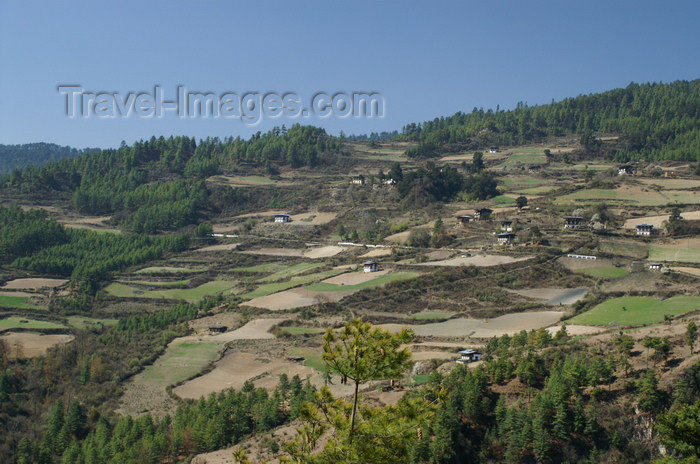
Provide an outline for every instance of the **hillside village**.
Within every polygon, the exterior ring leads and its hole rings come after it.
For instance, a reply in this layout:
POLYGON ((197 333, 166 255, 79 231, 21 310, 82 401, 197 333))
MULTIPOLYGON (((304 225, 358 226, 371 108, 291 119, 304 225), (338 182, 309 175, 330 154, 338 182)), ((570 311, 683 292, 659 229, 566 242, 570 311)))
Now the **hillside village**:
MULTIPOLYGON (((120 415, 173 415, 180 402, 251 385, 274 392, 280 375, 298 377, 319 389, 330 380, 321 356, 324 332, 358 317, 388 331, 412 328, 412 367, 401 378, 372 380, 361 387, 366 401, 379 405, 395 404, 406 393, 419 388, 437 373, 446 375, 461 364, 470 370, 488 364, 494 355, 493 340, 526 332, 553 340, 563 334, 595 352, 615 352, 615 339, 624 332, 634 344, 627 369, 642 374, 649 363, 645 341, 653 336, 671 343, 661 362, 655 364, 660 389, 670 392, 680 373, 696 364, 699 355, 690 353, 683 339, 689 321, 698 322, 700 263, 700 177, 692 164, 672 161, 640 162, 625 166, 589 157, 576 139, 564 138, 545 144, 493 147, 480 156, 484 171, 497 180, 497 195, 477 202, 465 196, 438 202, 422 202, 420 197, 399 196, 399 178, 423 163, 405 156, 409 144, 389 141, 376 144, 345 142, 342 160, 324 168, 282 169, 272 175, 244 166, 205 179, 213 197, 226 189, 270 199, 269 204, 250 211, 247 205, 220 205, 202 220, 209 227, 184 249, 115 273, 98 290, 88 310, 57 306, 55 300, 67 300, 76 289, 60 276, 3 266, 0 302, 4 308, 0 326, 9 358, 28 360, 79 342, 82 329, 98 334, 136 314, 155 314, 181 301, 200 305, 199 315, 188 321, 186 330, 143 366, 124 377, 121 395, 108 400, 120 415), (295 200, 275 206, 275 191, 295 200)), ((97 231, 106 237, 122 234, 112 216, 81 216, 62 198, 47 200, 8 192, 3 207, 39 208, 65 228, 97 231)), ((471 150, 430 160, 437 172, 468 172, 476 156, 471 150)), ((243 446, 259 458, 275 459, 268 442, 293 438, 292 428, 273 438, 256 437, 243 446)), ((492 387, 512 400, 526 392, 518 376, 492 387)), ((627 395, 628 377, 618 372, 605 389, 627 395)), ((233 448, 197 458, 192 462, 229 462, 233 448)), ((340 397, 350 394, 349 386, 337 381, 330 383, 331 393, 340 397)), ((637 423, 645 447, 655 446, 656 437, 637 423)), ((603 143, 615 143, 615 137, 599 137, 603 143)))

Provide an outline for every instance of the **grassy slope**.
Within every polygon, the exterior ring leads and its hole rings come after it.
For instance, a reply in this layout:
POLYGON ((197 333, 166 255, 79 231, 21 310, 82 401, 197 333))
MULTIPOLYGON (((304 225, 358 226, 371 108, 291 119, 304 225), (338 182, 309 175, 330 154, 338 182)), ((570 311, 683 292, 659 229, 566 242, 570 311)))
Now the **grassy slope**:
POLYGON ((611 278, 620 277, 625 275, 629 272, 627 270, 613 266, 597 266, 595 267, 581 269, 576 271, 590 276, 602 278, 611 278))
POLYGON ((159 358, 156 363, 146 368, 141 375, 143 380, 156 385, 163 386, 167 386, 190 377, 201 371, 207 364, 215 359, 224 344, 219 342, 181 342, 169 346, 164 355, 159 358))
POLYGON ((656 261, 670 261, 692 263, 700 263, 700 249, 696 248, 673 248, 661 246, 655 246, 653 245, 649 247, 649 260, 656 261))
POLYGON ((416 277, 421 274, 414 272, 396 272, 383 275, 369 281, 354 285, 339 285, 322 282, 310 285, 306 288, 311 291, 327 292, 344 291, 350 291, 361 290, 367 288, 375 287, 381 285, 391 282, 410 279, 416 277))
POLYGON ((648 324, 663 321, 665 315, 680 315, 696 309, 700 309, 700 297, 678 296, 662 301, 647 297, 623 297, 611 299, 600 304, 588 311, 566 321, 573 324, 594 325, 637 325, 648 324))
POLYGON ((0 319, 0 328, 18 328, 41 329, 59 329, 64 328, 66 326, 50 322, 34 320, 21 317, 9 317, 4 319, 0 319), (20 320, 29 321, 25 323, 21 323, 20 320))
POLYGON ((39 307, 26 302, 29 297, 19 296, 0 295, 0 307, 12 308, 29 309, 42 309, 39 307))

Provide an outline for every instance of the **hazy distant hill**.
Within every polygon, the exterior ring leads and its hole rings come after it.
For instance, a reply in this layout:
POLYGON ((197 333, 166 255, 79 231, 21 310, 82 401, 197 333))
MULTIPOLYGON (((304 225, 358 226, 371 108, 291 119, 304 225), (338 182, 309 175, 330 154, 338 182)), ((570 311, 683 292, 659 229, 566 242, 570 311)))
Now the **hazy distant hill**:
POLYGON ((78 149, 67 146, 60 146, 55 144, 42 142, 17 145, 6 145, 0 144, 0 174, 8 173, 17 168, 22 168, 31 165, 41 165, 50 162, 58 161, 65 158, 72 158, 85 153, 99 152, 99 149, 95 148, 78 149))

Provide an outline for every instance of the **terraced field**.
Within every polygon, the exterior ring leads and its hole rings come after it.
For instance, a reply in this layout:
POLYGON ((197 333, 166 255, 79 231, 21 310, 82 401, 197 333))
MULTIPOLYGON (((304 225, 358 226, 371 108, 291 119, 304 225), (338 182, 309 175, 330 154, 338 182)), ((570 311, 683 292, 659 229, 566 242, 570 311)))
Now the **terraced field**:
POLYGON ((650 324, 663 321, 665 315, 675 316, 689 312, 700 308, 700 297, 677 296, 664 300, 646 297, 623 297, 611 299, 600 304, 588 311, 569 319, 567 323, 586 325, 637 325, 650 324))

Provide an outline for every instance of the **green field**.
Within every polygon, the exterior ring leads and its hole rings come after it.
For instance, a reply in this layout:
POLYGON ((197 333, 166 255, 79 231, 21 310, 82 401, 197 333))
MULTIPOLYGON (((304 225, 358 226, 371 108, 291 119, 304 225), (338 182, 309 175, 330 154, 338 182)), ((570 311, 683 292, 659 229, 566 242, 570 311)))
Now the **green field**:
POLYGON ((414 272, 395 272, 393 273, 385 274, 369 281, 354 285, 340 285, 323 282, 316 283, 308 286, 305 288, 311 291, 327 292, 346 291, 358 291, 366 288, 370 288, 386 284, 392 282, 406 280, 414 278, 420 275, 420 273, 414 272))
POLYGON ((589 268, 576 270, 576 272, 582 273, 593 277, 604 278, 611 278, 620 277, 625 275, 629 272, 627 270, 613 266, 598 266, 589 268))
POLYGON ((67 318, 69 326, 81 329, 91 328, 96 326, 99 323, 107 327, 117 325, 118 320, 114 319, 100 319, 90 318, 79 316, 71 316, 67 318))
POLYGON ((276 182, 275 181, 268 178, 263 177, 259 176, 243 176, 239 178, 244 181, 257 183, 262 184, 273 184, 276 182))
POLYGON ((587 325, 639 325, 656 323, 663 321, 665 315, 680 315, 700 308, 700 297, 678 296, 662 301, 647 297, 623 297, 611 299, 604 302, 584 313, 569 319, 567 323, 587 325))
POLYGON ((215 295, 231 289, 238 283, 234 281, 211 281, 199 286, 195 288, 180 289, 150 290, 143 291, 133 287, 116 282, 111 284, 105 288, 105 291, 111 295, 118 297, 155 299, 174 299, 185 300, 191 302, 196 302, 207 296, 215 295))
POLYGON ((324 333, 327 329, 319 328, 297 327, 280 327, 280 330, 295 335, 315 334, 324 333))
POLYGON ((515 149, 512 154, 510 154, 505 162, 495 166, 495 169, 499 169, 516 166, 520 164, 524 165, 541 164, 545 164, 547 160, 544 154, 544 150, 539 148, 535 149, 515 149))
POLYGON ((28 297, 18 296, 0 295, 0 307, 10 308, 29 309, 44 309, 40 307, 29 303, 27 303, 28 297))
POLYGON ((325 373, 327 372, 326 363, 323 361, 321 352, 308 348, 291 348, 287 351, 289 355, 294 356, 304 357, 305 359, 304 364, 315 369, 320 372, 325 373))
POLYGON ((429 381, 431 374, 418 374, 420 375, 416 375, 412 376, 413 383, 417 385, 426 383, 429 381))
POLYGON ((164 387, 186 379, 198 373, 210 362, 216 359, 219 352, 225 344, 221 342, 184 342, 172 344, 166 351, 153 365, 146 367, 140 376, 142 380, 155 385, 164 387))
POLYGON ((286 267, 285 267, 272 274, 261 279, 259 279, 259 282, 275 282, 281 280, 286 279, 293 276, 305 273, 310 271, 324 266, 324 263, 301 263, 286 267))
POLYGON ((9 317, 4 319, 0 319, 0 328, 6 328, 13 329, 17 328, 40 329, 61 329, 66 327, 56 323, 36 320, 19 317, 9 317), (26 322, 19 322, 21 321, 28 321, 26 322))
POLYGON ((549 186, 537 186, 539 187, 526 188, 528 189, 513 190, 512 192, 517 194, 528 195, 536 195, 549 193, 555 191, 557 187, 549 186))
POLYGON ((516 199, 508 196, 502 195, 498 195, 498 196, 491 198, 491 201, 495 203, 497 206, 502 205, 514 205, 516 201, 516 199))
POLYGON ((261 285, 253 291, 245 294, 241 295, 242 298, 249 299, 265 296, 295 287, 324 279, 343 273, 343 271, 336 269, 302 276, 293 277, 288 281, 269 283, 261 285))
POLYGON ((668 261, 692 263, 700 263, 700 248, 688 248, 656 246, 653 245, 649 247, 649 260, 654 261, 668 261))

